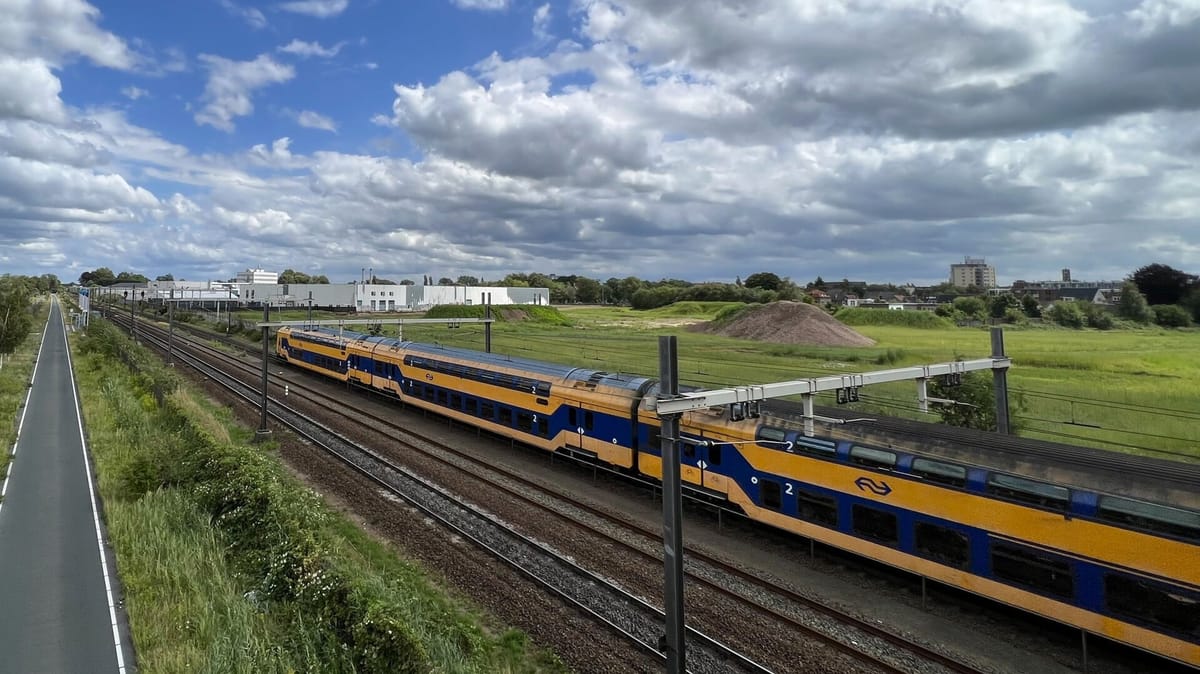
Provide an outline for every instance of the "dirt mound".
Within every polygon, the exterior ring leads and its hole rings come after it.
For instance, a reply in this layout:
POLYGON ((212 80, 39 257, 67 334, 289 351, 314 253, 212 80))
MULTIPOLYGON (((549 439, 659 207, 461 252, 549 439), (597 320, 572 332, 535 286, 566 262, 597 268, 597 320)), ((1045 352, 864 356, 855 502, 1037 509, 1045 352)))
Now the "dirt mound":
POLYGON ((499 312, 501 317, 507 321, 514 322, 528 320, 530 317, 526 311, 518 309, 501 309, 499 312))
POLYGON ((821 346, 871 346, 874 341, 838 321, 820 308, 800 302, 783 301, 749 308, 736 316, 732 321, 719 325, 710 322, 691 326, 694 330, 723 336, 775 343, 816 345, 821 346))

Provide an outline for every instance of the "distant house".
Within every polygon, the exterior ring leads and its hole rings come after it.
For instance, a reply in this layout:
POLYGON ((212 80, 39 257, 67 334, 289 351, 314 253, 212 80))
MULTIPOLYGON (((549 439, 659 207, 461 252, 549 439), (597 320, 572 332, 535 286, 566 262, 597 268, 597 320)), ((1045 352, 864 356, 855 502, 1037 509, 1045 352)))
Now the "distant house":
POLYGON ((1093 287, 1091 288, 1057 288, 1053 294, 1052 301, 1085 302, 1096 304, 1105 304, 1109 303, 1109 295, 1102 289, 1093 287))

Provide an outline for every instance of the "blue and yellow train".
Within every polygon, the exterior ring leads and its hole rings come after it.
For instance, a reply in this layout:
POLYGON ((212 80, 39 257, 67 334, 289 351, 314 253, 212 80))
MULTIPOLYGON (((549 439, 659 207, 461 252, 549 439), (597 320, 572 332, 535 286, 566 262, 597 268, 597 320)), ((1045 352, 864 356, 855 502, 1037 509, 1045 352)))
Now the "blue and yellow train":
MULTIPOLYGON (((890 436, 867 437, 830 430, 821 437, 805 437, 801 425, 782 416, 747 417, 736 409, 710 408, 685 414, 681 421, 682 476, 688 489, 741 510, 750 518, 1191 666, 1200 666, 1200 469, 1181 463, 1167 475, 1139 476, 1136 468, 1121 471, 1118 478, 1056 458, 1066 446, 1022 439, 1019 460, 986 451, 991 434, 975 434, 973 443, 932 441, 927 434, 906 441, 890 436)), ((646 403, 658 393, 658 380, 349 332, 284 327, 276 336, 276 356, 288 362, 355 385, 380 391, 441 414, 545 450, 567 452, 655 479, 661 479, 659 419, 646 403)))

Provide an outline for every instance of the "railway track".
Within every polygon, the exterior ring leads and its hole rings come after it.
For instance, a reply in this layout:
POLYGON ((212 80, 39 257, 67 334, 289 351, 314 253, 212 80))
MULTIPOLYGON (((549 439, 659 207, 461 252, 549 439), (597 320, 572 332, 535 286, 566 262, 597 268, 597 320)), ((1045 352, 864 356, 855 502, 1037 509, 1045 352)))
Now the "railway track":
MULTIPOLYGON (((704 591, 704 599, 693 604, 727 606, 732 603, 758 615, 762 630, 772 630, 817 642, 884 672, 945 672, 978 673, 980 669, 838 609, 826 605, 787 588, 763 580, 727 562, 691 548, 685 556, 687 581, 692 592, 704 591)), ((335 397, 301 381, 289 381, 289 394, 299 393, 332 411, 359 417, 356 423, 403 444, 406 452, 417 452, 448 469, 466 472, 488 490, 503 493, 526 510, 538 513, 537 522, 552 517, 570 526, 586 529, 587 536, 617 550, 628 560, 637 559, 648 572, 662 571, 661 532, 617 517, 605 510, 512 470, 441 442, 413 434, 389 418, 363 410, 346 411, 344 398, 335 397)), ((257 380, 257 367, 208 346, 197 347, 240 368, 252 382, 257 380)))
MULTIPOLYGON (((660 609, 535 539, 496 519, 490 513, 476 509, 404 467, 359 444, 278 399, 272 399, 268 412, 275 421, 437 522, 446 529, 514 569, 654 657, 663 658, 658 642, 665 631, 665 616, 660 609)), ((771 674, 771 670, 705 633, 689 627, 687 631, 689 672, 746 672, 754 674, 771 674)), ((192 368, 249 405, 261 404, 261 391, 178 347, 174 352, 177 361, 192 368)), ((139 336, 165 353, 166 339, 144 332, 145 323, 139 323, 139 336)), ((185 348, 199 348, 214 356, 247 365, 215 349, 191 344, 185 348)))

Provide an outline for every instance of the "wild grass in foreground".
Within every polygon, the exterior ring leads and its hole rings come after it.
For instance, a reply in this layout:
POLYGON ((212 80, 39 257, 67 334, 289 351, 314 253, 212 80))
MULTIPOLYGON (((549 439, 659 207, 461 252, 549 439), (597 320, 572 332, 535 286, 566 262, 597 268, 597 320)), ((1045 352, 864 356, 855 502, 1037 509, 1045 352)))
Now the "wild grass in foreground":
POLYGON ((4 481, 11 458, 11 451, 16 438, 16 429, 27 394, 28 386, 43 333, 49 309, 49 302, 40 302, 35 307, 34 327, 21 345, 11 354, 5 356, 3 366, 0 370, 0 484, 4 481))
POLYGON ((76 364, 95 461, 141 669, 146 672, 562 672, 557 660, 526 645, 523 634, 493 626, 437 589, 419 568, 399 558, 328 508, 315 493, 296 483, 262 447, 247 445, 253 431, 233 424, 229 411, 175 385, 174 375, 106 323, 97 321, 81 344, 76 364))

